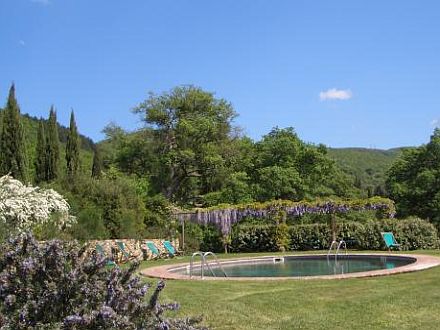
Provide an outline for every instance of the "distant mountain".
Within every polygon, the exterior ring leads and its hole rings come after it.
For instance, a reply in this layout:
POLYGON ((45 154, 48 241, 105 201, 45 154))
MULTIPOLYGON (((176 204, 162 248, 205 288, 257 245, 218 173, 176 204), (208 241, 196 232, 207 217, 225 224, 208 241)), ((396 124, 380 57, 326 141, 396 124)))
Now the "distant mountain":
POLYGON ((360 148, 329 148, 328 151, 329 156, 336 161, 339 166, 347 173, 353 177, 364 189, 370 188, 375 189, 378 185, 383 187, 386 177, 386 172, 392 164, 399 156, 404 148, 395 148, 387 150, 360 148))

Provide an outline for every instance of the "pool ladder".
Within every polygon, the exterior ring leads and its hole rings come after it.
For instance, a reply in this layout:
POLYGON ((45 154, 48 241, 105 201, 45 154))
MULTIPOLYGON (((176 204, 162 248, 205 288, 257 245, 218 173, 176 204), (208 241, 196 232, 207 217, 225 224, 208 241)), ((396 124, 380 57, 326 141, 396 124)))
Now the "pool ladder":
POLYGON ((333 247, 335 248, 335 252, 334 257, 335 255, 335 260, 337 260, 341 247, 343 247, 345 251, 345 255, 347 255, 347 246, 345 241, 343 240, 339 241, 339 242, 334 240, 331 244, 327 254, 327 258, 329 258, 331 254, 333 247))
POLYGON ((191 258, 189 269, 190 278, 194 277, 193 276, 194 261, 197 256, 201 256, 201 265, 200 263, 201 271, 201 279, 204 279, 204 273, 205 267, 209 270, 212 275, 212 276, 216 277, 215 273, 212 269, 208 261, 207 257, 212 256, 217 266, 222 272, 224 276, 224 277, 228 277, 226 273, 218 260, 218 259, 215 253, 211 252, 203 252, 199 251, 194 253, 193 254, 191 258))

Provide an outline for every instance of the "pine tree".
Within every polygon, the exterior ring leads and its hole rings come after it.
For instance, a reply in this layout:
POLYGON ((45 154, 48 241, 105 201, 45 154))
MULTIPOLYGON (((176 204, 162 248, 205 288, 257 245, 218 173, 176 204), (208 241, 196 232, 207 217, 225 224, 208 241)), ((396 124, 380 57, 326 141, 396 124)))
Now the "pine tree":
POLYGON ((94 151, 93 163, 92 168, 92 178, 99 179, 101 175, 102 171, 102 162, 99 150, 97 146, 95 146, 94 151))
POLYGON ((35 168, 36 176, 35 174, 36 182, 39 183, 47 180, 47 160, 46 153, 47 145, 45 130, 45 125, 43 120, 40 120, 39 127, 37 135, 36 154, 35 164, 35 168))
POLYGON ((59 139, 58 126, 56 117, 56 113, 53 106, 52 106, 50 110, 49 118, 47 128, 46 159, 46 180, 51 181, 57 179, 59 174, 60 145, 59 139))
POLYGON ((10 173, 15 178, 22 181, 27 181, 26 155, 25 150, 24 132, 21 121, 20 109, 15 96, 15 85, 12 83, 9 94, 6 106, 3 112, 2 121, 2 128, 0 136, 0 175, 4 175, 10 173))
POLYGON ((70 120, 70 124, 69 131, 67 136, 66 151, 67 175, 71 177, 76 175, 78 173, 80 166, 79 150, 80 148, 79 140, 79 136, 75 120, 73 111, 72 111, 70 120))

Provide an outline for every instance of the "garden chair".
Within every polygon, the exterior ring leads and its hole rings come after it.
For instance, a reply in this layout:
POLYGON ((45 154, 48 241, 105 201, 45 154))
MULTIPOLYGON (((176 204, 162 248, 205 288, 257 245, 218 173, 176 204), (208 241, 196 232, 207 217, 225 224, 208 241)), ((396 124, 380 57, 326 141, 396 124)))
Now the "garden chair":
POLYGON ((161 257, 161 254, 159 250, 154 243, 155 242, 150 241, 146 241, 145 244, 147 248, 151 253, 155 259, 161 257))
POLYGON ((137 257, 128 252, 126 248, 125 243, 120 241, 116 241, 116 243, 126 262, 127 261, 131 259, 135 259, 137 257))
POLYGON ((181 254, 181 252, 176 250, 173 245, 172 245, 170 241, 163 241, 162 243, 163 245, 170 257, 175 257, 176 255, 181 254))
POLYGON ((106 259, 106 265, 109 266, 117 266, 116 263, 107 256, 102 245, 98 244, 96 244, 95 248, 97 253, 102 256, 106 259))
POLYGON ((381 234, 387 247, 390 252, 392 247, 398 249, 400 248, 400 244, 398 244, 392 232, 382 232, 381 234))

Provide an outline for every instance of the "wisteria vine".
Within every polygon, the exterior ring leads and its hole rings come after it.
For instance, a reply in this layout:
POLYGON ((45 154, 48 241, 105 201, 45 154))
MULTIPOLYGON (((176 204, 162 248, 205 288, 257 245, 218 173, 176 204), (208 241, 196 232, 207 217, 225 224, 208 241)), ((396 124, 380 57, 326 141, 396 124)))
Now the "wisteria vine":
POLYGON ((392 218, 395 214, 395 206, 393 201, 389 199, 380 197, 374 197, 366 199, 314 201, 315 202, 301 201, 278 200, 262 203, 256 203, 233 205, 226 204, 210 208, 198 208, 175 214, 180 221, 186 220, 204 225, 212 224, 218 227, 221 231, 223 235, 227 235, 231 232, 232 225, 247 217, 264 218, 275 214, 280 211, 284 211, 287 216, 301 216, 307 214, 329 214, 346 213, 350 211, 359 211, 382 210, 386 216, 392 218))

